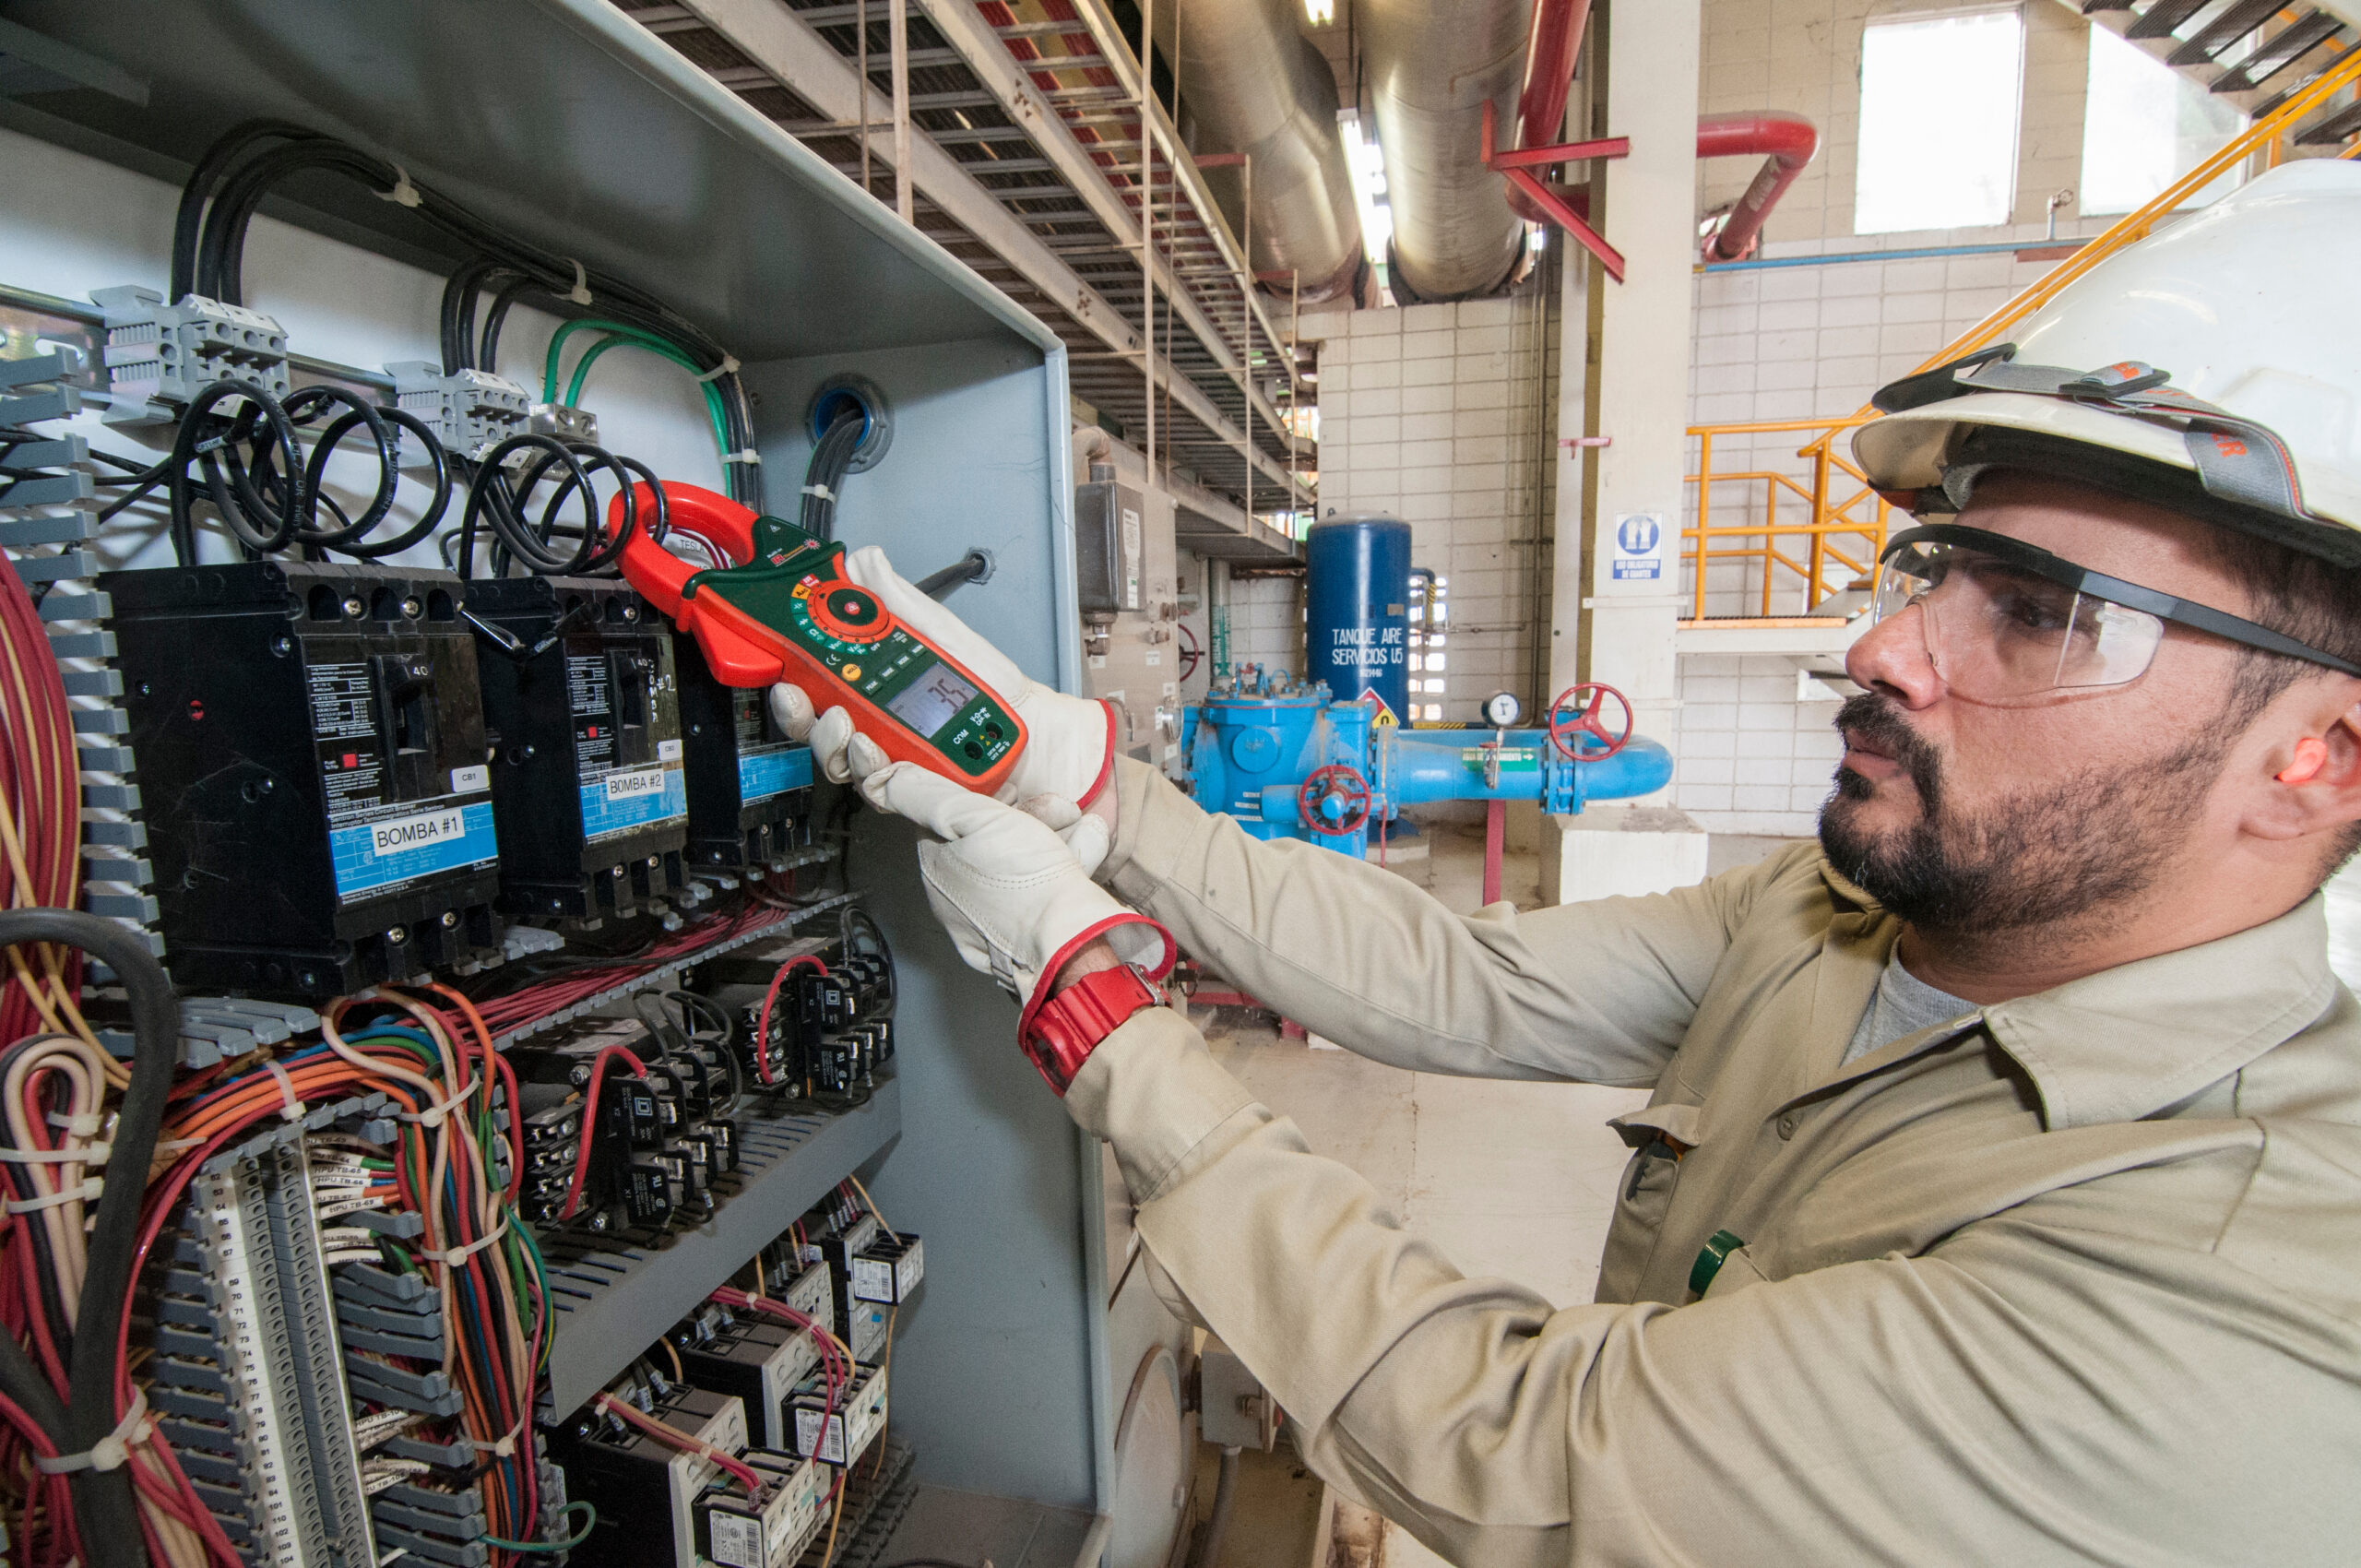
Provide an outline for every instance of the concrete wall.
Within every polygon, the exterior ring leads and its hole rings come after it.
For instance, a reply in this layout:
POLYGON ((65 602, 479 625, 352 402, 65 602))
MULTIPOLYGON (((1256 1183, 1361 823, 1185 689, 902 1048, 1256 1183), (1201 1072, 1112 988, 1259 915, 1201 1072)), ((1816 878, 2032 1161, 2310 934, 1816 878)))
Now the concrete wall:
MULTIPOLYGON (((1761 255, 1767 260, 2003 243, 2043 244, 2048 196, 2079 181, 2089 24, 2055 0, 2027 0, 2023 113, 2013 225, 1857 236, 1853 232, 1861 33, 1871 15, 1973 7, 1848 0, 1706 0, 1702 112, 1785 109, 1807 114, 1822 131, 1821 151, 1771 217, 1761 255)), ((1693 423, 1843 417, 1859 408, 1878 386, 1914 369, 2055 265, 2003 254, 1703 272, 1698 280, 1691 411, 1693 423)), ((1714 832, 1809 834, 1837 756, 1831 701, 1797 702, 1796 666, 1784 658, 1683 658, 1674 802, 1714 832)), ((1805 479, 1808 468, 1794 453, 1809 435, 1784 433, 1715 438, 1715 470, 1776 469, 1805 479)), ((1762 574, 1751 564, 1717 563, 1707 576, 1707 616, 1762 614, 1762 574)), ((1758 166, 1753 160, 1721 160, 1699 164, 1699 212, 1737 196, 1758 166)), ((1711 508, 1716 524, 1762 518, 1761 485, 1716 487, 1711 508)), ((1774 568, 1771 613, 1794 615, 1806 610, 1801 576, 1774 568)), ((2058 214, 2061 239, 2097 233, 2109 220, 2082 218, 2071 204, 2058 214)), ((1782 503, 1787 521, 1803 520, 1802 501, 1782 503)), ((1859 560, 1865 541, 1838 541, 1859 560)), ((1688 522, 1695 523, 1695 487, 1689 487, 1688 522)), ((1683 590, 1694 593, 1693 573, 1684 564, 1683 590)))

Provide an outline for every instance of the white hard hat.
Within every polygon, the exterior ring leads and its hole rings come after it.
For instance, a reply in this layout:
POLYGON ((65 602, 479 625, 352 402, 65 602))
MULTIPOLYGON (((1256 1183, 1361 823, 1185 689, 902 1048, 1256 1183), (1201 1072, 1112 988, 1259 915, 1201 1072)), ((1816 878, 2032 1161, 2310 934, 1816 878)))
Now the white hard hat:
POLYGON ((1915 510, 1956 510, 1983 469, 2026 468, 2125 492, 2350 565, 2361 564, 2361 315, 2351 310, 2353 257, 2361 247, 2361 165, 2339 160, 2303 160, 2272 170, 2199 212, 2103 261, 2026 321, 2016 343, 1892 384, 1875 399, 1888 413, 1854 433, 1853 453, 1873 485, 1915 510))

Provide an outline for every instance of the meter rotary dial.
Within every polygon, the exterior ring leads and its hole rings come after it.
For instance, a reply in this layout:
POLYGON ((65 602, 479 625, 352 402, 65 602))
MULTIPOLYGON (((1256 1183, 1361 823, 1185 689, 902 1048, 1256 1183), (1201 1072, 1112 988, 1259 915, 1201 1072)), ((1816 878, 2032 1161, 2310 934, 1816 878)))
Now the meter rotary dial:
POLYGON ((813 584, 802 599, 815 630, 841 643, 868 644, 883 640, 894 628, 894 620, 875 597, 858 588, 841 585, 813 584))

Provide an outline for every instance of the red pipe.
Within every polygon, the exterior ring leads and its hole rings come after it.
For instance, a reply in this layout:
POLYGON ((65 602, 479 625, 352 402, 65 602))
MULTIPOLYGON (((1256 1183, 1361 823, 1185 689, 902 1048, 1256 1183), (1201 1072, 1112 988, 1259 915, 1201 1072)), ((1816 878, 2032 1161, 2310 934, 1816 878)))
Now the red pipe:
MULTIPOLYGON (((1576 63, 1593 0, 1536 0, 1529 31, 1525 75, 1520 88, 1514 149, 1532 148, 1556 144, 1560 137, 1576 63)), ((1547 222, 1549 215, 1513 181, 1507 193, 1513 208, 1527 221, 1547 222)))
POLYGON ((1794 113, 1769 111, 1704 116, 1699 121, 1697 152, 1699 159, 1768 154, 1766 161, 1703 249, 1707 262, 1739 260, 1753 251, 1771 209, 1809 162, 1817 151, 1818 132, 1810 121, 1794 113))

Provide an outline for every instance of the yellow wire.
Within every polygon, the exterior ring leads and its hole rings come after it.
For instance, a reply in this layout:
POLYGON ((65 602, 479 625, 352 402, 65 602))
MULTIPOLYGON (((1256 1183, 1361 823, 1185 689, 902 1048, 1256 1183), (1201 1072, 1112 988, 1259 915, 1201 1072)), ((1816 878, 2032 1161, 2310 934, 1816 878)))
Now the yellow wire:
POLYGON ((893 1241, 899 1244, 901 1238, 886 1220, 865 1187, 857 1175, 848 1175, 847 1179, 860 1195, 864 1205, 893 1241))

